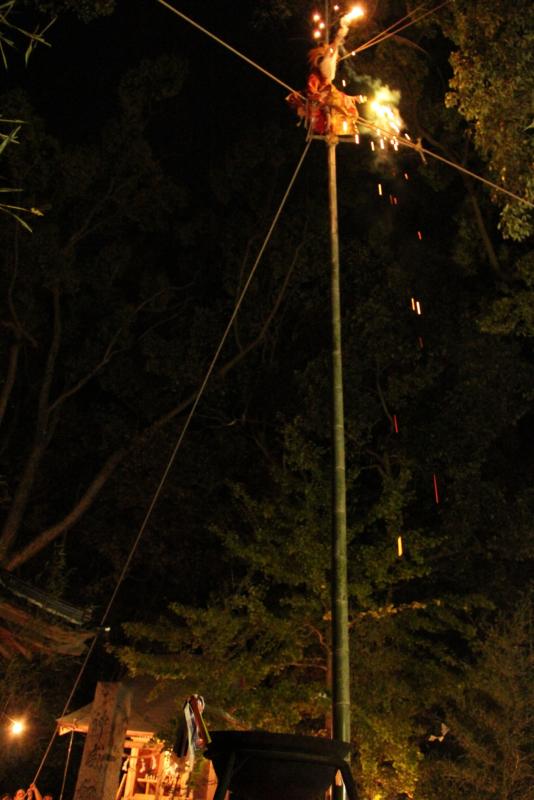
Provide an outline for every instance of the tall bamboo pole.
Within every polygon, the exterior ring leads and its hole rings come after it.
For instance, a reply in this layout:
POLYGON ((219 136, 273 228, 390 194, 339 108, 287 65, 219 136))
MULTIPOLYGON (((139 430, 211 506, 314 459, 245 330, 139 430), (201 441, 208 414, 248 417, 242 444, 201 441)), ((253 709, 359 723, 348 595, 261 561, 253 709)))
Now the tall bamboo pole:
POLYGON ((337 137, 330 133, 326 138, 328 160, 329 210, 331 250, 331 314, 332 336, 332 430, 333 452, 332 489, 332 691, 333 737, 340 740, 350 742, 350 674, 348 617, 346 495, 344 415, 343 390, 340 282, 336 162, 337 137))

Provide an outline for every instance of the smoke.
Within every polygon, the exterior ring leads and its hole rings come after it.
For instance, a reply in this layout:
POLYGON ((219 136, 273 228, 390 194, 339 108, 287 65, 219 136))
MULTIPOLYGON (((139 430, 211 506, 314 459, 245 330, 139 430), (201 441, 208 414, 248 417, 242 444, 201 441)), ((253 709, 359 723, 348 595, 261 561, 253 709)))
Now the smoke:
POLYGON ((360 116, 370 125, 361 125, 361 132, 378 139, 383 138, 394 140, 400 136, 405 126, 399 111, 401 96, 400 90, 392 89, 378 79, 368 75, 358 75, 350 63, 344 62, 345 69, 352 85, 357 86, 361 94, 365 96, 365 100, 358 104, 360 116))

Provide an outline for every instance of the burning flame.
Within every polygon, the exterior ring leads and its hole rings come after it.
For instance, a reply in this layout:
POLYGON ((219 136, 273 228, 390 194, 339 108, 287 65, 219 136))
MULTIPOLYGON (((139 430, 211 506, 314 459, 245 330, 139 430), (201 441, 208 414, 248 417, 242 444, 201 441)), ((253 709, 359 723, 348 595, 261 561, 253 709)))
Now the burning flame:
POLYGON ((13 735, 17 736, 23 733, 25 729, 25 725, 22 720, 18 720, 12 719, 9 728, 12 734, 13 735))
POLYGON ((373 98, 369 103, 368 107, 370 112, 370 121, 383 131, 399 135, 404 124, 398 110, 398 104, 400 100, 400 94, 399 90, 393 91, 386 85, 377 89, 373 98))
POLYGON ((358 5, 352 8, 343 18, 349 23, 356 20, 360 19, 365 16, 365 12, 362 6, 358 5))

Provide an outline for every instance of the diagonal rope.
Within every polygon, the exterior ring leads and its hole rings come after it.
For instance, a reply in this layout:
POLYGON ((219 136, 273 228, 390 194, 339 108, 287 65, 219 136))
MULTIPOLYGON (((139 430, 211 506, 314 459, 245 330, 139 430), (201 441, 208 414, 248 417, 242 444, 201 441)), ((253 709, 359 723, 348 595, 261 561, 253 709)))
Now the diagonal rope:
MULTIPOLYGON (((62 712, 61 717, 66 714, 78 686, 97 642, 99 632, 105 627, 109 614, 156 505, 158 501, 182 443, 220 355, 227 340, 264 253, 267 247, 309 150, 312 140, 308 140, 306 144, 276 212, 245 283, 238 297, 226 327, 206 372, 159 482, 138 532, 131 547, 101 620, 98 631, 92 639, 62 712)), ((56 725, 33 781, 36 784, 59 730, 56 725)))
POLYGON ((257 63, 217 36, 181 12, 165 0, 155 0, 160 4, 205 34, 256 69, 292 93, 299 95, 301 94, 289 85, 262 67, 257 63))
MULTIPOLYGON (((424 8, 426 8, 426 2, 423 2, 409 13, 397 20, 379 33, 374 36, 362 45, 360 45, 358 49, 365 49, 381 39, 383 36, 406 20, 412 18, 412 15, 424 8)), ((352 55, 356 52, 355 50, 345 56, 352 55)))
MULTIPOLYGON (((423 19, 439 10, 449 3, 452 0, 445 0, 438 5, 422 14, 418 17, 407 22, 399 27, 394 27, 412 15, 407 15, 399 20, 365 43, 356 48, 338 60, 341 61, 380 43, 397 34, 401 31, 419 22, 423 19)), ((423 6, 419 6, 416 11, 423 6)))

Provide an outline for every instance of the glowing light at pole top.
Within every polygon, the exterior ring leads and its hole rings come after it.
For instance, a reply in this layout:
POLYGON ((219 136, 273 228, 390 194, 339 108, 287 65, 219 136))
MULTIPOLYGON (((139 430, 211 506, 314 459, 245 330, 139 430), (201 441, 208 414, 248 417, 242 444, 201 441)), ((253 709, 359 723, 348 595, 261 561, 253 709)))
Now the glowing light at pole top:
MULTIPOLYGON (((365 15, 365 11, 364 7, 360 5, 354 6, 341 16, 339 21, 341 25, 347 25, 364 17, 365 15)), ((320 13, 316 11, 312 14, 312 21, 315 27, 313 31, 313 38, 317 40, 326 35, 328 38, 328 31, 326 31, 326 25, 320 13)), ((341 8, 337 5, 333 5, 333 11, 339 13, 341 8)))
MULTIPOLYGON (((370 86, 369 98, 362 95, 357 96, 357 102, 364 106, 364 117, 369 127, 362 125, 360 132, 365 133, 380 140, 381 150, 385 148, 384 136, 396 151, 398 147, 398 140, 405 125, 398 109, 401 95, 399 90, 392 90, 389 86, 381 84, 378 79, 370 79, 367 75, 364 79, 370 86)), ((362 5, 355 5, 346 12, 342 12, 339 5, 334 5, 333 10, 338 16, 338 25, 347 33, 350 24, 363 18, 366 12, 362 5)), ((325 38, 328 42, 329 32, 322 16, 318 11, 314 11, 311 18, 313 27, 312 37, 317 41, 325 38)), ((342 80, 344 87, 347 81, 342 80)), ((357 55, 355 50, 351 55, 357 55)))
POLYGON ((12 734, 15 735, 19 735, 23 732, 25 727, 23 722, 20 720, 14 720, 11 722, 10 729, 12 734))
POLYGON ((358 4, 352 8, 345 17, 347 22, 351 22, 362 18, 365 14, 364 8, 358 4))
POLYGON ((10 734, 14 736, 18 736, 25 732, 26 728, 26 723, 22 718, 16 719, 13 718, 3 712, 0 712, 0 716, 4 716, 8 724, 7 727, 10 734))

